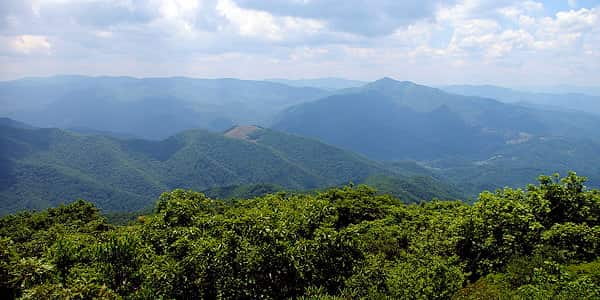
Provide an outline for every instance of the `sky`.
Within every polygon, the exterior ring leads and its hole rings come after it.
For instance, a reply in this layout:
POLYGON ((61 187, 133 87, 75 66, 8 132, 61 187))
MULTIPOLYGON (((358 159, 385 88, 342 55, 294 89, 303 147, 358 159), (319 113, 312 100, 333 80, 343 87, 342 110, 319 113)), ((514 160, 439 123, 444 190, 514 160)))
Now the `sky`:
POLYGON ((372 80, 386 76, 428 84, 555 85, 559 84, 600 86, 600 0, 521 1, 503 0, 429 0, 409 1, 387 0, 99 0, 1 0, 0 5, 0 79, 6 80, 30 76, 46 76, 60 74, 111 75, 145 77, 185 76, 203 78, 233 77, 246 79, 339 77, 362 80, 372 80))

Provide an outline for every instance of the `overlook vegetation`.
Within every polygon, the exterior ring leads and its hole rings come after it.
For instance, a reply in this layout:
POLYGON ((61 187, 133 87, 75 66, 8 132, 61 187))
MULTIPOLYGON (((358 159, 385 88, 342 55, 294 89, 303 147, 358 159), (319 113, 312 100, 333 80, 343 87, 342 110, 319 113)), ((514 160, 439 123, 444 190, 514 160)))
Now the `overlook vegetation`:
POLYGON ((367 186, 346 186, 313 194, 275 193, 251 199, 222 202, 193 191, 173 190, 160 196, 153 212, 139 217, 136 222, 126 226, 110 225, 93 204, 81 200, 39 212, 22 212, 0 218, 0 297, 4 299, 90 299, 95 298, 118 299, 355 299, 560 299, 600 299, 600 191, 586 188, 584 178, 572 173, 565 178, 541 176, 538 185, 529 185, 526 190, 509 189, 482 193, 474 204, 435 201, 408 205, 389 195, 379 195, 367 186))

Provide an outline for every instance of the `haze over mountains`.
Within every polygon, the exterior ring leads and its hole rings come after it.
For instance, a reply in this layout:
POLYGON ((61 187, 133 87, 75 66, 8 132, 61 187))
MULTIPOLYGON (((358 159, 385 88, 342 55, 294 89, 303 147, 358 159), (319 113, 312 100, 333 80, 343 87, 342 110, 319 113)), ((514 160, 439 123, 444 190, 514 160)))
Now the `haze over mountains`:
POLYGON ((292 107, 282 114, 273 128, 316 138, 340 147, 353 150, 379 160, 417 160, 438 171, 448 179, 470 191, 522 184, 524 179, 540 173, 565 172, 571 169, 578 170, 593 177, 599 176, 598 161, 595 154, 598 148, 600 118, 588 114, 569 111, 549 110, 543 107, 535 107, 506 103, 488 98, 456 95, 422 85, 385 78, 358 88, 344 90, 335 95, 312 102, 292 107))
POLYGON ((285 79, 267 79, 267 81, 285 84, 290 86, 301 87, 310 87, 322 89, 331 91, 349 88, 353 88, 363 86, 368 82, 363 81, 343 79, 344 78, 318 78, 316 79, 299 79, 295 80, 285 79))
POLYGON ((550 109, 567 109, 600 115, 600 96, 592 96, 580 93, 565 93, 561 94, 541 93, 526 92, 500 87, 487 85, 483 86, 469 85, 455 85, 443 87, 446 92, 463 95, 491 98, 508 103, 515 103, 525 105, 538 105, 550 109))
POLYGON ((278 119, 273 128, 322 139, 333 144, 363 153, 368 156, 383 160, 410 159, 433 159, 454 156, 485 157, 500 147, 528 141, 534 136, 562 136, 574 138, 589 138, 597 140, 600 136, 596 129, 600 124, 600 118, 592 117, 580 113, 576 118, 565 120, 556 112, 503 103, 489 98, 471 97, 446 93, 440 90, 408 82, 401 82, 386 78, 366 85, 360 88, 344 90, 335 95, 312 102, 298 105, 286 110, 278 119))
POLYGON ((303 87, 293 87, 276 83, 261 81, 248 81, 233 79, 195 79, 178 77, 169 78, 94 77, 76 76, 58 76, 46 78, 29 78, 12 81, 0 82, 0 115, 22 121, 38 127, 54 127, 101 131, 152 139, 162 139, 186 129, 203 128, 210 130, 222 131, 236 124, 268 124, 271 117, 283 108, 306 101, 316 99, 327 93, 323 90, 303 87))
MULTIPOLYGON (((407 202, 476 195, 481 190, 523 185, 540 174, 574 170, 591 178, 590 184, 597 187, 600 176, 600 131, 600 117, 570 107, 569 95, 540 95, 496 88, 446 87, 456 93, 387 78, 368 83, 340 79, 255 81, 227 79, 152 78, 59 76, 0 82, 0 115, 8 117, 1 120, 0 182, 1 210, 5 212, 26 208, 43 208, 68 199, 87 198, 108 210, 131 210, 145 207, 163 191, 180 187, 231 195, 263 190, 307 190, 351 182, 365 182, 397 195, 407 202), (53 127, 62 129, 38 129, 34 127, 53 127)), ((579 95, 578 99, 593 106, 595 97, 579 95)))

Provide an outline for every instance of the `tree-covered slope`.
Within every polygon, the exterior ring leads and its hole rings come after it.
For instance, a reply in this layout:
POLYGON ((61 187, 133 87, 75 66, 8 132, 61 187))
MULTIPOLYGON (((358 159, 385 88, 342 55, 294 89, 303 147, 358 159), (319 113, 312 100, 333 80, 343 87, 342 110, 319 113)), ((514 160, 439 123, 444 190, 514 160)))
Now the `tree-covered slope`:
POLYGON ((254 126, 247 136, 231 136, 230 131, 224 134, 198 130, 187 131, 161 141, 154 141, 134 139, 120 139, 96 135, 85 135, 57 129, 28 129, 0 126, 0 211, 4 213, 21 209, 38 209, 54 205, 68 199, 93 199, 100 208, 107 210, 131 211, 141 209, 163 191, 175 188, 202 190, 236 185, 270 184, 293 190, 316 189, 351 182, 362 182, 365 178, 377 174, 397 177, 400 172, 387 170, 381 164, 370 161, 363 157, 316 141, 254 126))
POLYGON ((537 137, 514 144, 510 144, 498 149, 485 160, 450 160, 430 162, 430 167, 439 171, 435 172, 447 180, 456 184, 461 190, 470 195, 475 194, 483 190, 496 190, 508 186, 517 187, 525 187, 526 179, 543 173, 547 174, 558 173, 563 174, 570 170, 577 170, 580 174, 584 174, 590 178, 589 185, 595 187, 600 187, 600 158, 598 154, 600 150, 600 144, 587 140, 559 137, 537 137))

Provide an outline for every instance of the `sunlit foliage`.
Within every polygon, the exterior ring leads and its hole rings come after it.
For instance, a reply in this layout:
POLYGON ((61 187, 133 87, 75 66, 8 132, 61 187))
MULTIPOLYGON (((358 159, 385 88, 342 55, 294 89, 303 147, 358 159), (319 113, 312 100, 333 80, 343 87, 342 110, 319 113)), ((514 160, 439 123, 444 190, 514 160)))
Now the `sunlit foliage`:
POLYGON ((153 211, 124 226, 110 225, 92 204, 81 201, 35 213, 24 212, 0 218, 0 298, 111 299, 284 299, 288 298, 321 299, 387 298, 398 299, 597 299, 600 295, 600 191, 585 188, 585 179, 572 173, 565 178, 542 176, 539 185, 531 185, 525 190, 508 189, 482 193, 475 204, 435 201, 409 205, 391 196, 379 194, 367 186, 349 186, 312 194, 275 193, 252 199, 223 202, 192 191, 176 190, 162 194, 153 211))

